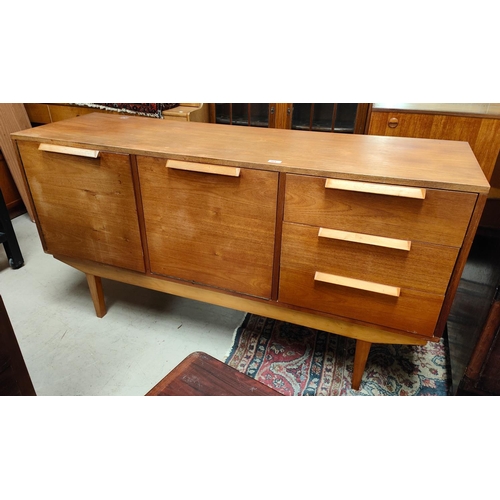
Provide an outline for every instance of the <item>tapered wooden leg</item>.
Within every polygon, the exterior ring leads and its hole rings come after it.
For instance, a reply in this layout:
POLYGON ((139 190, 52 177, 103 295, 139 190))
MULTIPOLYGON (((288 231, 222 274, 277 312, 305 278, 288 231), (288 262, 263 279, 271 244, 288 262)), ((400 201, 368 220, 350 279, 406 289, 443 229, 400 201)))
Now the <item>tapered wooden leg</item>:
POLYGON ((103 291, 101 279, 100 277, 89 274, 86 274, 86 276, 90 292, 97 316, 101 319, 107 313, 106 308, 103 291))
POLYGON ((371 346, 370 342, 360 340, 356 340, 356 346, 352 382, 352 388, 355 390, 359 390, 360 385, 371 346))

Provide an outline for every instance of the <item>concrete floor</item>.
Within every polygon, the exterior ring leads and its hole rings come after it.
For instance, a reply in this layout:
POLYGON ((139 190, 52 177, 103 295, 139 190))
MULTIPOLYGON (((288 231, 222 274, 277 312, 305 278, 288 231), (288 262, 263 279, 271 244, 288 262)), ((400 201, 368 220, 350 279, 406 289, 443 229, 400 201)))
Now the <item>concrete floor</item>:
POLYGON ((143 395, 190 353, 199 350, 204 351, 223 361, 230 350, 234 331, 244 319, 244 313, 107 280, 102 280, 108 312, 102 320, 96 317, 84 274, 58 261, 43 251, 35 225, 26 214, 13 219, 13 224, 25 262, 25 266, 15 271, 10 268, 2 245, 0 245, 0 291, 37 393, 41 395, 143 395))

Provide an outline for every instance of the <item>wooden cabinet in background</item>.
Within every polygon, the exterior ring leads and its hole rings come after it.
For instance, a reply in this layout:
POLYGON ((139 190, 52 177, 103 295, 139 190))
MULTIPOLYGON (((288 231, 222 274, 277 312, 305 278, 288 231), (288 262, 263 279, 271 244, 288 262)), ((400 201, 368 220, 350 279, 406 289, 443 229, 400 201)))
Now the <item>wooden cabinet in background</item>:
POLYGON ((0 187, 2 190, 4 199, 11 219, 27 210, 33 221, 34 219, 33 210, 30 204, 30 199, 25 187, 19 161, 10 134, 17 131, 30 127, 30 123, 23 105, 16 103, 0 103, 0 187))
POLYGON ((457 105, 416 105, 408 104, 395 109, 386 109, 374 104, 371 110, 368 126, 368 135, 376 135, 465 141, 469 143, 487 179, 491 179, 496 164, 499 160, 500 142, 500 105, 457 105), (455 109, 462 109, 465 111, 451 111, 455 109))
MULTIPOLYGON (((33 126, 46 124, 96 112, 118 114, 118 110, 102 109, 75 104, 53 103, 25 103, 24 105, 30 121, 33 126)), ((162 117, 167 120, 184 121, 194 121, 209 122, 209 105, 202 103, 182 103, 177 106, 167 110, 162 111, 162 117)))
POLYGON ((270 103, 211 103, 210 108, 210 121, 213 123, 246 126, 250 126, 314 131, 364 134, 370 105, 365 103, 270 103))

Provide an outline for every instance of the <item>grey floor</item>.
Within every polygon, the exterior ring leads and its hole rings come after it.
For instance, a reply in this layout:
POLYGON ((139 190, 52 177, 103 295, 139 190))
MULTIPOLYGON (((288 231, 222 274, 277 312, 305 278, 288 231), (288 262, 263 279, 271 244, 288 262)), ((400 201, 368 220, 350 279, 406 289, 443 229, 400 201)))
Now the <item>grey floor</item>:
POLYGON ((103 279, 104 292, 108 311, 102 320, 96 317, 84 274, 58 261, 43 251, 35 225, 26 214, 13 219, 13 224, 25 262, 25 266, 15 271, 10 268, 2 245, 0 245, 0 291, 34 385, 37 395, 143 395, 190 353, 199 350, 206 352, 223 361, 231 347, 234 330, 242 323, 244 313, 202 303, 103 279))

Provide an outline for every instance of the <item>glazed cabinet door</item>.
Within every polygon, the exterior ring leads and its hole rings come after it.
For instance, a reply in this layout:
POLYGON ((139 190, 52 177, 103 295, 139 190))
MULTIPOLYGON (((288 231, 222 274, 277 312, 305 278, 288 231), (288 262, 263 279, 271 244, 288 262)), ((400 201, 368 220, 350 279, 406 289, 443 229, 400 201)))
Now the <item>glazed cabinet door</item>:
POLYGON ((128 155, 31 142, 19 142, 18 146, 35 206, 41 235, 45 250, 51 254, 89 260, 137 271, 145 271, 144 261, 130 160, 128 155))
POLYGON ((278 173, 265 171, 147 157, 137 157, 151 272, 160 275, 267 299, 271 298, 278 180, 278 173))
POLYGON ((318 131, 328 132, 364 134, 370 106, 368 103, 286 103, 217 103, 211 105, 211 119, 212 123, 235 125, 318 131))

